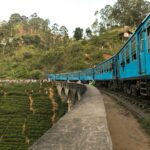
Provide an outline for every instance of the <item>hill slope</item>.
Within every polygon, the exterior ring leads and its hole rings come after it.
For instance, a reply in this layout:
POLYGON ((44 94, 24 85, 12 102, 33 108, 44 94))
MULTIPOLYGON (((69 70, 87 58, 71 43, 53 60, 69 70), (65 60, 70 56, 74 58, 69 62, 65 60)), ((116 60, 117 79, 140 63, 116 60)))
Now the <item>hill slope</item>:
POLYGON ((119 38, 118 34, 121 32, 121 29, 112 29, 103 33, 99 36, 94 36, 90 39, 83 39, 79 41, 72 40, 70 39, 67 44, 57 44, 52 48, 45 50, 31 43, 29 44, 25 44, 18 46, 14 48, 10 47, 9 48, 5 47, 5 54, 3 54, 3 48, 1 45, 0 50, 0 67, 1 69, 0 74, 0 78, 32 78, 36 79, 40 78, 44 78, 47 73, 51 73, 53 72, 57 73, 64 72, 73 71, 82 69, 92 67, 96 64, 97 64, 104 60, 103 54, 108 54, 112 55, 116 53, 119 49, 123 43, 119 38))
POLYGON ((52 126, 54 120, 54 118, 56 122, 66 111, 67 107, 66 108, 67 105, 63 103, 59 97, 57 91, 56 93, 56 88, 49 83, 43 83, 41 87, 39 83, 11 84, 10 84, 5 83, 0 85, 0 150, 15 149, 13 150, 18 149, 22 150, 27 149, 52 126), (57 105, 57 110, 56 108, 54 113, 53 109, 54 105, 53 106, 52 100, 49 96, 49 88, 52 88, 54 91, 54 98, 57 105))

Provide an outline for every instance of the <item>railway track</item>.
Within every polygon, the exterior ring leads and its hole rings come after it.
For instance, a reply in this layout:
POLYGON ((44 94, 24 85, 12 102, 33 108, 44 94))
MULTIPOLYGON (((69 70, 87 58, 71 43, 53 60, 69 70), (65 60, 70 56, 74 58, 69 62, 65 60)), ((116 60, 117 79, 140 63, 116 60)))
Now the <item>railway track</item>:
POLYGON ((108 89, 104 88, 100 88, 98 86, 98 89, 100 89, 101 92, 117 100, 117 101, 123 105, 137 117, 140 119, 146 120, 150 120, 150 99, 141 97, 132 97, 121 92, 112 91, 108 89))

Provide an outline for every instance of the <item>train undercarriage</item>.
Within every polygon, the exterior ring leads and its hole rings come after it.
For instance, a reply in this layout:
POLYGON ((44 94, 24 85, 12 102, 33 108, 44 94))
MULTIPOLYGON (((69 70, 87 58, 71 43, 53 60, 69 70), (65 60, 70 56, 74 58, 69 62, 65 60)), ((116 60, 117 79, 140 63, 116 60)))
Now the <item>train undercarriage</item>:
POLYGON ((140 79, 136 80, 118 80, 96 81, 96 85, 99 86, 107 87, 108 88, 112 90, 118 91, 122 91, 126 94, 129 95, 138 96, 142 95, 140 96, 145 96, 150 97, 150 79, 140 79))

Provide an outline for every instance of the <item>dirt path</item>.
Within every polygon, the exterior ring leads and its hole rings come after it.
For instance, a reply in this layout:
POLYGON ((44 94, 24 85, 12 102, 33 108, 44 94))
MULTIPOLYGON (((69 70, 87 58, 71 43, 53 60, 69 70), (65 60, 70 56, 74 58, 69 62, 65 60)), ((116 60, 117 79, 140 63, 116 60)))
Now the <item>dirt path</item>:
POLYGON ((52 110, 53 114, 51 118, 53 125, 55 123, 57 118, 57 114, 58 104, 57 104, 55 99, 54 98, 54 91, 51 87, 49 90, 49 98, 51 102, 52 106, 52 110))
POLYGON ((150 136, 148 136, 140 126, 139 124, 132 114, 122 106, 118 105, 116 101, 104 94, 103 93, 105 106, 106 108, 108 125, 110 132, 113 144, 113 146, 114 150, 150 150, 150 136))

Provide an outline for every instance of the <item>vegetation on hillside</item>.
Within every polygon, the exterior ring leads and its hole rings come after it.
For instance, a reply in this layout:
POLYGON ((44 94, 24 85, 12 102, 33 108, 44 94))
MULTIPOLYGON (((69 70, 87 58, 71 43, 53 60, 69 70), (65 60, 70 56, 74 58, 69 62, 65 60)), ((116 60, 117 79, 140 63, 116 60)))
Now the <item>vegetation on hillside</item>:
POLYGON ((50 128, 54 122, 58 120, 67 110, 66 104, 62 103, 61 99, 59 97, 56 89, 54 85, 52 85, 49 83, 43 83, 42 85, 39 83, 26 83, 24 84, 20 83, 9 84, 5 83, 0 85, 0 149, 3 150, 9 150, 11 149, 15 150, 19 149, 22 150, 26 150, 30 146, 50 128), (53 89, 54 94, 54 98, 50 98, 50 88, 53 89), (54 108, 53 101, 54 99, 57 105, 57 108, 54 108))
POLYGON ((117 1, 113 6, 109 5, 106 5, 103 9, 99 10, 98 9, 95 13, 96 18, 94 23, 92 25, 95 34, 102 32, 107 28, 124 26, 128 26, 135 27, 135 28, 139 25, 149 12, 150 10, 150 2, 146 0, 117 0, 117 1))
POLYGON ((57 73, 77 70, 92 67, 104 60, 103 54, 108 54, 112 55, 118 51, 124 42, 118 35, 123 32, 123 26, 128 25, 130 30, 134 29, 148 13, 150 9, 150 2, 142 0, 128 0, 130 1, 123 0, 119 0, 112 6, 108 5, 104 8, 99 11, 96 11, 95 15, 96 19, 93 24, 84 31, 82 28, 78 27, 75 29, 73 38, 69 38, 67 28, 64 26, 60 26, 57 24, 50 25, 50 21, 47 19, 42 19, 35 13, 29 17, 21 15, 17 13, 11 15, 9 20, 1 22, 0 27, 0 67, 1 69, 0 74, 0 78, 5 78, 9 79, 13 78, 29 78, 40 79, 45 78, 47 73, 57 73))

